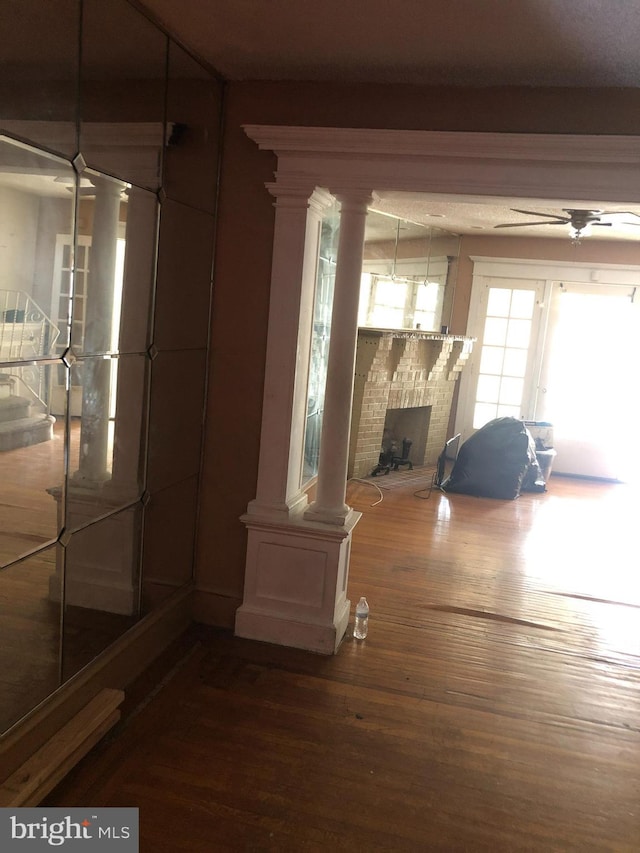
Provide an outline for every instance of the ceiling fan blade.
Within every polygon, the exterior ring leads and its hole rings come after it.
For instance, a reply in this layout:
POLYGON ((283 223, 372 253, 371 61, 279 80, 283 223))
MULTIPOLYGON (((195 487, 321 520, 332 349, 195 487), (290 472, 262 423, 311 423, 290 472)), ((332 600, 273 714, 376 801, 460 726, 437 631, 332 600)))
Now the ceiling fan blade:
POLYGON ((640 220, 640 213, 635 212, 631 211, 602 211, 602 215, 609 217, 620 216, 628 216, 630 215, 636 217, 640 220))
POLYGON ((514 212, 537 216, 546 217, 550 219, 555 219, 562 220, 567 223, 571 221, 569 217, 562 217, 556 214, 549 214, 541 212, 519 209, 510 209, 514 212))
POLYGON ((495 225, 494 228, 503 228, 522 227, 546 225, 568 225, 568 220, 552 220, 550 221, 541 221, 518 223, 508 223, 495 225))
MULTIPOLYGON (((601 226, 610 227, 614 224, 610 222, 592 222, 587 224, 594 226, 601 226)), ((640 223, 636 223, 639 224, 640 226, 640 223)))

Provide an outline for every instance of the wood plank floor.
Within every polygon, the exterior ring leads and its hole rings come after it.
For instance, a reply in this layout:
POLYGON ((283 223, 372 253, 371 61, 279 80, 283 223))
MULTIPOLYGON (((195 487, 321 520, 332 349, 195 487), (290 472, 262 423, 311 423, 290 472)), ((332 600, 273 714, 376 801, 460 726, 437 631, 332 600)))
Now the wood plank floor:
MULTIPOLYGON (((336 656, 327 658, 233 638, 230 634, 200 627, 184 638, 162 683, 47 799, 48 806, 139 806, 142 851, 432 851, 639 851, 640 843, 640 569, 637 546, 638 492, 628 487, 552 478, 547 492, 506 502, 437 493, 418 492, 416 483, 384 492, 383 502, 369 485, 350 483, 349 502, 365 514, 355 531, 349 591, 352 604, 364 593, 371 607, 369 638, 361 643, 347 637, 336 656)), ((136 687, 140 698, 150 681, 136 687)))

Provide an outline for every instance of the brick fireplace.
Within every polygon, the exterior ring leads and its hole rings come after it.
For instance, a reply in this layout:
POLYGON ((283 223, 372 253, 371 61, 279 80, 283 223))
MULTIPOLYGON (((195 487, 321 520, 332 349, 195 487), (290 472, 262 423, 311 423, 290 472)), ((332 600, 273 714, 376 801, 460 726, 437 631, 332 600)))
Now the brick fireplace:
POLYGON ((474 338, 417 331, 406 331, 360 328, 358 334, 349 453, 348 477, 361 477, 369 475, 378 463, 384 432, 401 448, 403 438, 413 441, 409 457, 414 465, 435 464, 446 439, 456 382, 472 350, 474 338))

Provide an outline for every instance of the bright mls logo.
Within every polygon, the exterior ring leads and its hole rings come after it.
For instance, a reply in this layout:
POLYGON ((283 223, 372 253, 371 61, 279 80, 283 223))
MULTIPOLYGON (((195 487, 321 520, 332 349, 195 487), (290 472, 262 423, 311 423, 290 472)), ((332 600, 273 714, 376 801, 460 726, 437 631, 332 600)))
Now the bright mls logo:
POLYGON ((139 817, 137 808, 66 809, 54 808, 1 808, 0 813, 0 851, 41 851, 53 848, 88 853, 95 850, 116 853, 139 853, 139 817))

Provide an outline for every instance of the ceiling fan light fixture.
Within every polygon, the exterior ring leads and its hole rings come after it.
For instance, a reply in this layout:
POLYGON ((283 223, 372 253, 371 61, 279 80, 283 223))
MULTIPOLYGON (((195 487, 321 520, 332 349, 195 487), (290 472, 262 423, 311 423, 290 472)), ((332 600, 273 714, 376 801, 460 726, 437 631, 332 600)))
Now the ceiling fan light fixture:
POLYGON ((581 238, 589 236, 592 232, 591 229, 591 225, 592 224, 588 223, 583 225, 578 226, 572 224, 570 227, 570 236, 573 242, 576 243, 580 242, 581 238))

